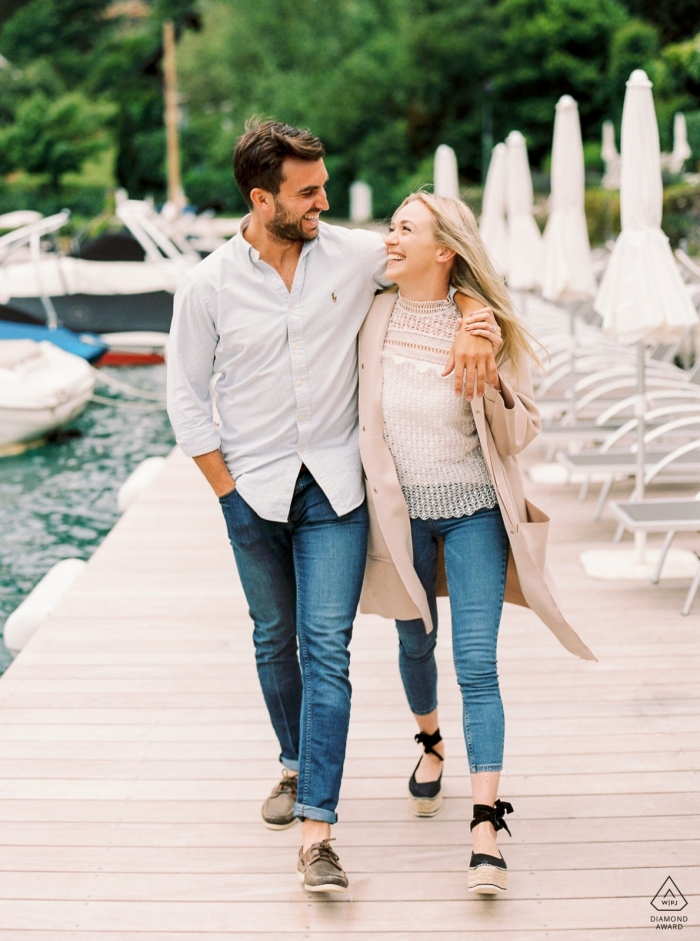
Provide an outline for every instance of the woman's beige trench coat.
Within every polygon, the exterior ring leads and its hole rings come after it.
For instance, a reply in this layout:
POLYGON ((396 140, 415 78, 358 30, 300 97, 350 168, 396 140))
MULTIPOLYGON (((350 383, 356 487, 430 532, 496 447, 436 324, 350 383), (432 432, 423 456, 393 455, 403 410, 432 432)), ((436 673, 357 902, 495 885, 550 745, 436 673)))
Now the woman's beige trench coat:
MULTIPOLYGON (((378 294, 369 312, 359 336, 359 401, 360 449, 365 473, 370 525, 368 558, 360 606, 361 611, 399 619, 421 618, 429 632, 433 627, 427 597, 414 568, 409 515, 389 448, 385 442, 381 398, 383 375, 381 353, 397 293, 378 294)), ((545 563, 549 518, 525 498, 516 456, 539 432, 539 417, 527 368, 523 368, 518 376, 508 362, 499 365, 500 382, 514 406, 507 408, 500 393, 487 386, 483 399, 474 399, 472 409, 482 451, 498 496, 498 502, 510 543, 510 549, 505 594, 505 600, 530 607, 550 629, 566 649, 584 659, 596 659, 561 613, 545 563)), ((441 552, 437 594, 448 594, 441 552)))

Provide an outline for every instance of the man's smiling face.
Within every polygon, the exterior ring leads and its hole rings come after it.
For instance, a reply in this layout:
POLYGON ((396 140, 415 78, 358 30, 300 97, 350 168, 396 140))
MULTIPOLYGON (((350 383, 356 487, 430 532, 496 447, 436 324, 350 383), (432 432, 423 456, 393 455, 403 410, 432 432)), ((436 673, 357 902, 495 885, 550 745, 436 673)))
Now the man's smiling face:
POLYGON ((308 241, 317 237, 318 233, 320 212, 329 210, 325 187, 329 177, 323 160, 311 161, 287 158, 282 165, 283 177, 279 192, 273 197, 275 212, 266 227, 275 238, 281 241, 308 241))

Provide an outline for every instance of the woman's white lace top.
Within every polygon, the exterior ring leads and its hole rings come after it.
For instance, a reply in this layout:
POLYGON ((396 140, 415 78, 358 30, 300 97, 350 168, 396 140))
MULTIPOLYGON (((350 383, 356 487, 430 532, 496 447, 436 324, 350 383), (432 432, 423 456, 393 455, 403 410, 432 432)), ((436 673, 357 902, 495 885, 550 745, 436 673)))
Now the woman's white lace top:
POLYGON ((497 498, 483 457, 469 401, 454 395, 452 376, 440 377, 456 334, 459 311, 450 299, 426 302, 407 301, 400 294, 392 313, 382 353, 383 365, 382 403, 384 418, 384 438, 391 452, 411 518, 432 519, 460 517, 473 514, 478 509, 497 506, 497 498))

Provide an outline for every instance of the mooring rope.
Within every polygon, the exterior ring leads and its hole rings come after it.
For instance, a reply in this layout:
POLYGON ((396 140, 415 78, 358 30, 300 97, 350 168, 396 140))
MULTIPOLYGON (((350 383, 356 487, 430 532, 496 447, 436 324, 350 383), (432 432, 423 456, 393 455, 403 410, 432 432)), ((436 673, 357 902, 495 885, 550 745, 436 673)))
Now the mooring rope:
POLYGON ((154 404, 128 402, 120 400, 93 394, 90 400, 97 404, 119 408, 123 408, 135 410, 143 412, 162 411, 166 408, 164 400, 154 404))
POLYGON ((104 373, 100 370, 93 367, 93 371, 95 375, 97 384, 102 384, 106 386, 126 393, 134 397, 156 402, 160 403, 164 405, 166 400, 162 394, 154 393, 132 386, 104 373))

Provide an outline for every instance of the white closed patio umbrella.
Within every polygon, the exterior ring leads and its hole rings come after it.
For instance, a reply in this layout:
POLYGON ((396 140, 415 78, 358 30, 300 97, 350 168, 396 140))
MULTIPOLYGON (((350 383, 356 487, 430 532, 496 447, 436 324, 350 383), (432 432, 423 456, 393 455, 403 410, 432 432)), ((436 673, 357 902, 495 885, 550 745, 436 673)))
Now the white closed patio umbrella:
POLYGON ((605 166, 605 173, 601 182, 603 188, 611 190, 615 190, 619 189, 620 183, 620 157, 617 150, 615 140, 615 128, 612 121, 608 120, 603 122, 602 129, 602 139, 601 156, 605 166))
POLYGON ((459 188, 457 158, 453 149, 447 145, 441 144, 436 150, 434 162, 434 195, 456 199, 460 199, 459 188))
POLYGON ((685 116, 682 112, 677 112, 674 117, 673 134, 673 150, 671 155, 670 166, 671 172, 679 174, 682 172, 685 161, 693 155, 687 139, 687 126, 685 116))
POLYGON ((512 131, 507 138, 507 195, 508 251, 507 283, 512 290, 526 291, 536 287, 542 254, 542 237, 533 216, 533 189, 525 139, 519 131, 512 131))
MULTIPOLYGON (((635 70, 628 81, 623 110, 621 142, 621 233, 616 242, 593 307, 603 316, 603 329, 623 344, 638 344, 637 404, 638 434, 635 500, 644 497, 644 469, 645 357, 645 344, 670 343, 682 337, 689 328, 697 323, 697 314, 685 288, 667 238, 661 228, 663 190, 658 129, 652 94, 652 84, 643 70, 635 70)), ((645 555, 643 534, 637 534, 635 553, 605 552, 604 571, 599 577, 649 577, 650 561, 645 555)), ((583 553, 590 558, 602 553, 583 553)), ((668 573, 670 559, 665 568, 668 573)))
POLYGON ((350 187, 349 191, 350 201, 350 218, 352 222, 359 223, 363 223, 371 220, 373 215, 372 202, 372 189, 370 185, 363 181, 355 181, 350 187))
POLYGON ((544 253, 541 279, 542 293, 546 300, 555 301, 592 297, 596 292, 584 206, 585 180, 583 149, 577 104, 571 96, 565 94, 556 105, 553 142, 549 215, 544 235, 544 253))
POLYGON ((576 418, 576 394, 575 312, 571 303, 595 296, 596 282, 593 272, 584 204, 585 184, 585 172, 583 148, 577 103, 570 95, 564 95, 557 104, 554 123, 549 214, 543 240, 544 246, 541 279, 542 294, 545 299, 555 302, 569 302, 571 338, 571 414, 576 418))
POLYGON ((507 149, 505 143, 498 143, 493 150, 484 188, 482 210, 479 225, 480 234, 491 260, 499 274, 505 275, 507 271, 508 249, 508 234, 506 218, 507 182, 507 149))

